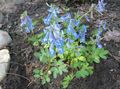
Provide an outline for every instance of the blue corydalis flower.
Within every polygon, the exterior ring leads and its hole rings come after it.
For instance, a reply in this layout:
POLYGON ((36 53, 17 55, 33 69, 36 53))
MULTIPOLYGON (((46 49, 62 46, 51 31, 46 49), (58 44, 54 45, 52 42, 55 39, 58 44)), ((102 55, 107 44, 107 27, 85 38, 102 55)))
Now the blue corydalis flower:
POLYGON ((90 20, 88 16, 85 16, 87 22, 90 22, 90 20))
POLYGON ((71 20, 71 16, 70 13, 68 13, 64 15, 59 18, 63 21, 61 22, 68 21, 70 18, 71 20))
POLYGON ((71 21, 74 26, 78 26, 80 23, 80 21, 79 20, 71 19, 71 21))
POLYGON ((43 19, 44 23, 44 24, 49 25, 52 18, 52 14, 48 14, 48 16, 47 17, 43 19))
POLYGON ((55 38, 52 32, 49 32, 49 42, 54 42, 55 40, 55 38))
POLYGON ((85 38, 87 30, 87 29, 86 25, 83 25, 82 27, 82 31, 78 32, 80 33, 80 41, 81 43, 85 43, 85 38))
POLYGON ((67 38, 66 41, 66 45, 69 49, 70 48, 70 44, 74 42, 75 41, 69 38, 67 38))
POLYGON ((60 34, 61 25, 59 24, 56 24, 52 25, 53 30, 54 28, 53 33, 56 39, 59 39, 61 37, 60 34))
POLYGON ((50 51, 50 53, 53 57, 55 53, 55 51, 54 47, 56 46, 56 50, 57 49, 59 54, 63 54, 64 52, 63 46, 64 44, 64 40, 54 40, 51 44, 50 49, 49 47, 50 51))
POLYGON ((100 42, 98 40, 97 45, 97 47, 100 48, 102 48, 102 46, 100 42))
POLYGON ((49 26, 44 29, 45 36, 42 41, 43 43, 47 43, 50 44, 50 48, 49 49, 51 55, 54 56, 56 52, 56 48, 58 51, 58 53, 62 54, 64 51, 63 47, 64 43, 64 41, 62 37, 61 38, 62 31, 59 29, 61 29, 61 25, 57 23, 58 24, 53 24, 49 26))
POLYGON ((79 36, 78 35, 72 26, 69 24, 67 29, 67 33, 70 34, 72 34, 76 40, 77 39, 78 39, 79 36))
POLYGON ((54 44, 52 42, 49 49, 51 56, 54 56, 55 55, 54 44))
MULTIPOLYGON (((72 22, 73 20, 72 18, 69 22, 69 24, 67 28, 67 33, 73 35, 75 39, 78 39, 79 35, 77 33, 74 29, 72 25, 74 25, 76 24, 72 22)), ((76 25, 80 24, 79 23, 78 21, 76 25)))
POLYGON ((49 34, 48 31, 42 41, 44 43, 46 43, 47 42, 49 37, 49 34))
POLYGON ((101 24, 99 24, 97 36, 96 40, 98 48, 102 48, 102 46, 100 42, 101 35, 102 33, 101 28, 101 24))
POLYGON ((59 54, 63 54, 64 52, 64 51, 63 47, 59 48, 58 47, 58 52, 59 54))
POLYGON ((59 39, 55 41, 56 46, 57 48, 61 48, 64 44, 64 40, 63 39, 59 39))
POLYGON ((26 33, 31 33, 29 32, 33 31, 34 27, 32 21, 32 19, 27 15, 28 16, 21 17, 21 27, 25 27, 26 33))
POLYGON ((104 13, 106 3, 104 3, 104 0, 99 0, 98 3, 97 7, 97 11, 102 15, 103 11, 104 13))
POLYGON ((50 25, 50 23, 53 17, 54 17, 54 20, 57 20, 57 13, 58 15, 61 11, 59 8, 52 5, 47 5, 51 8, 48 10, 49 13, 47 17, 43 19, 45 25, 50 25))
POLYGON ((48 9, 48 12, 56 14, 58 14, 62 12, 62 11, 59 7, 55 7, 57 6, 50 4, 52 5, 48 5, 47 3, 47 6, 51 8, 48 9), (55 12, 56 13, 54 13, 54 12, 55 12))
POLYGON ((105 20, 102 25, 104 31, 106 31, 107 28, 106 27, 107 22, 105 20))

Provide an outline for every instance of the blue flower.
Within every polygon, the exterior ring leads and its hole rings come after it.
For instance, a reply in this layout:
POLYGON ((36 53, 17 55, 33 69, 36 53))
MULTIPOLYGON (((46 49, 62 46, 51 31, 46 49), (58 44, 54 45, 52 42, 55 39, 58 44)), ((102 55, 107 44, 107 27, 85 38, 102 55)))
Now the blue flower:
POLYGON ((64 44, 64 39, 57 39, 55 42, 56 48, 58 49, 58 53, 63 54, 64 52, 63 46, 64 44))
POLYGON ((86 33, 87 32, 87 28, 86 25, 83 25, 84 32, 86 33))
POLYGON ((78 39, 79 36, 74 29, 71 24, 71 20, 68 26, 67 31, 68 34, 72 34, 76 40, 77 39, 78 39))
POLYGON ((44 43, 46 43, 48 40, 49 34, 48 31, 42 41, 44 43))
POLYGON ((55 6, 56 5, 47 5, 51 8, 48 9, 48 12, 52 13, 57 14, 61 13, 61 9, 60 8, 55 6))
POLYGON ((61 22, 68 21, 70 18, 71 20, 71 16, 70 13, 68 13, 64 15, 59 18, 63 21, 61 22))
POLYGON ((100 42, 97 42, 97 46, 98 48, 102 48, 102 46, 100 42))
POLYGON ((85 24, 84 26, 83 24, 82 29, 83 30, 79 31, 80 37, 80 41, 81 43, 85 43, 85 38, 87 30, 87 28, 85 24))
POLYGON ((97 11, 102 15, 102 12, 104 12, 105 8, 106 3, 105 5, 104 0, 99 0, 98 3, 97 7, 97 11))
POLYGON ((69 38, 67 38, 66 41, 66 45, 69 49, 70 47, 70 43, 73 43, 75 41, 69 38))
POLYGON ((102 46, 100 42, 101 35, 102 33, 101 28, 101 24, 99 24, 97 37, 96 39, 97 45, 98 48, 102 48, 102 46))
POLYGON ((58 18, 57 14, 58 14, 62 11, 57 7, 56 7, 53 5, 47 5, 51 8, 48 10, 49 13, 47 17, 43 19, 43 20, 45 24, 46 25, 50 25, 50 23, 53 17, 54 17, 54 20, 57 20, 57 16, 58 18))
POLYGON ((28 19, 24 18, 25 19, 21 18, 21 22, 20 26, 22 27, 27 24, 27 20, 28 19))
POLYGON ((62 39, 63 40, 59 39, 55 41, 55 44, 57 48, 59 48, 63 47, 64 43, 64 40, 62 39))
POLYGON ((49 35, 49 42, 54 42, 56 40, 52 32, 50 30, 49 35))
POLYGON ((52 14, 48 14, 48 16, 47 17, 43 19, 44 23, 44 24, 49 25, 52 18, 52 14))
POLYGON ((57 48, 58 52, 59 54, 60 52, 60 54, 64 52, 63 45, 64 45, 64 41, 61 35, 62 34, 64 33, 60 30, 61 28, 60 24, 56 23, 55 25, 55 23, 49 26, 44 29, 45 36, 42 41, 43 43, 47 43, 50 44, 50 49, 49 47, 50 53, 53 57, 56 51, 57 48))
POLYGON ((63 47, 59 48, 58 47, 58 52, 59 54, 63 54, 64 52, 64 51, 63 47))
POLYGON ((80 21, 79 20, 71 19, 72 22, 74 26, 78 26, 80 23, 80 21))
POLYGON ((107 28, 106 29, 106 24, 107 24, 105 20, 103 23, 103 26, 102 26, 104 30, 105 32, 107 28))
POLYGON ((56 24, 52 25, 53 30, 54 28, 53 33, 56 39, 59 39, 60 37, 60 31, 61 27, 60 24, 56 24))
POLYGON ((81 43, 85 43, 85 34, 83 32, 80 36, 80 41, 81 43))
POLYGON ((49 49, 51 56, 54 56, 55 55, 54 44, 52 42, 49 49))
POLYGON ((90 20, 88 16, 85 16, 87 22, 90 22, 90 20))
POLYGON ((24 27, 25 26, 26 33, 31 33, 29 32, 33 31, 34 27, 32 21, 32 20, 28 15, 26 16, 21 18, 21 27, 24 27))

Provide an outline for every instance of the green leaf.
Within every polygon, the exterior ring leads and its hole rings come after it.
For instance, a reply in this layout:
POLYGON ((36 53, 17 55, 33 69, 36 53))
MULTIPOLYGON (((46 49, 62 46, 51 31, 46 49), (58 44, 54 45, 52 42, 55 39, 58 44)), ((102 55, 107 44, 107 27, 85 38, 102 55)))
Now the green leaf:
POLYGON ((51 70, 52 73, 53 71, 53 77, 56 78, 57 78, 58 73, 59 75, 59 70, 55 67, 53 67, 49 70, 51 70))
POLYGON ((73 80, 74 76, 73 74, 70 74, 65 77, 64 78, 62 82, 63 89, 66 89, 72 80, 73 80))
POLYGON ((36 78, 40 78, 40 75, 39 74, 35 74, 34 77, 36 78))
POLYGON ((45 79, 47 83, 48 82, 49 84, 50 80, 50 79, 48 75, 45 75, 45 79))
POLYGON ((33 73, 38 74, 40 73, 40 70, 39 69, 35 69, 34 68, 33 73))
POLYGON ((35 79, 36 78, 40 78, 43 74, 43 70, 38 69, 34 69, 33 71, 35 79))
POLYGON ((34 46, 38 46, 39 44, 39 42, 34 42, 33 44, 34 46))
POLYGON ((77 58, 81 61, 86 61, 86 58, 84 56, 80 56, 77 58))
POLYGON ((86 69, 81 69, 81 70, 76 72, 75 76, 78 78, 82 77, 83 78, 84 78, 89 75, 88 71, 84 70, 86 69))
POLYGON ((42 85, 43 85, 47 82, 46 81, 44 78, 42 81, 42 85))
POLYGON ((94 61, 96 63, 100 63, 99 57, 97 56, 95 56, 94 61))

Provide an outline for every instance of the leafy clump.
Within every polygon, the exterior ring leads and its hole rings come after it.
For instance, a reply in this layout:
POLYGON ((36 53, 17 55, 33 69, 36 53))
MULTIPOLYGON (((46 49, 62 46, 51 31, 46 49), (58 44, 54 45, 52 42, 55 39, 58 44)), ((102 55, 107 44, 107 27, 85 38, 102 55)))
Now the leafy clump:
MULTIPOLYGON (((61 8, 54 6, 56 5, 47 5, 51 8, 49 9, 48 10, 48 16, 44 18, 43 19, 44 27, 41 33, 34 34, 34 26, 31 19, 30 19, 26 13, 23 16, 21 20, 22 22, 22 28, 24 24, 25 29, 28 33, 32 32, 32 37, 28 37, 29 41, 33 42, 33 45, 38 47, 40 51, 35 52, 34 56, 35 55, 43 65, 43 67, 41 68, 35 69, 33 72, 35 78, 39 78, 40 79, 42 84, 45 84, 50 82, 53 78, 57 78, 59 75, 68 74, 64 78, 62 82, 62 84, 63 88, 67 88, 70 82, 75 78, 84 78, 92 74, 93 74, 94 68, 93 64, 96 63, 100 63, 101 60, 107 58, 108 51, 104 49, 100 41, 101 40, 101 36, 103 31, 106 30, 106 23, 105 21, 101 21, 95 29, 92 29, 91 33, 88 33, 89 29, 90 18, 89 16, 91 12, 92 11, 87 12, 87 15, 86 13, 82 16, 77 13, 73 14, 69 12, 65 12, 60 9, 61 8), (89 37, 88 34, 92 34, 89 37), (81 20, 84 19, 84 21, 81 20)), ((104 5, 103 3, 99 3, 99 4, 95 6, 96 11, 100 13, 101 16, 104 9, 104 5)))

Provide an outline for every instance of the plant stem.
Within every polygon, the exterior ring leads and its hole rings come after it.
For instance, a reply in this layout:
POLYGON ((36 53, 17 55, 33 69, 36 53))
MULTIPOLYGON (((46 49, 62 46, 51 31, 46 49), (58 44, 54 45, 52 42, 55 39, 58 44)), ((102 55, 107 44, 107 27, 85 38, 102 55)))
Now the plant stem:
POLYGON ((91 12, 91 18, 93 18, 93 10, 95 6, 96 5, 92 4, 88 12, 87 12, 83 15, 81 16, 80 20, 84 17, 91 12))

